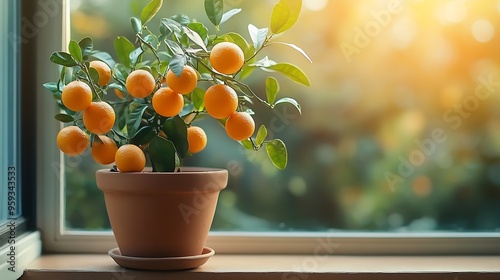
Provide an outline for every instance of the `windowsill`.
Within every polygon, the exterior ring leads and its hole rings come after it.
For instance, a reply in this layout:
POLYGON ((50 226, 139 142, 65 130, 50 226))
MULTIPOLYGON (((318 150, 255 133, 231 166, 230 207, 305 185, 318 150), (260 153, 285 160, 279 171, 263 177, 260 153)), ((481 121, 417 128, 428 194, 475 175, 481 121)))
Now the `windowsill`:
POLYGON ((154 272, 124 269, 116 265, 108 255, 45 255, 28 265, 21 280, 60 279, 101 279, 105 280, 164 279, 166 274, 178 280, 187 279, 277 279, 288 280, 338 279, 334 277, 345 279, 437 279, 441 280, 488 279, 500 279, 500 256, 334 256, 280 255, 232 255, 216 254, 204 265, 196 269, 173 272, 154 272))

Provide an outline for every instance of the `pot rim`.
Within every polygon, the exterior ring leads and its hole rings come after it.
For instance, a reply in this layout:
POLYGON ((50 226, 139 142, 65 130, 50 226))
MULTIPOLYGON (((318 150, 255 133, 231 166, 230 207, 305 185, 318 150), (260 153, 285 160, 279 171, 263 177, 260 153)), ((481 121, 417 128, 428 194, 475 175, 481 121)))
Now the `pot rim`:
POLYGON ((218 192, 226 187, 228 179, 228 171, 225 169, 198 167, 183 167, 183 172, 155 172, 149 171, 124 173, 112 171, 109 169, 101 169, 96 171, 96 182, 99 189, 106 193, 112 192, 135 193, 141 193, 145 194, 181 192, 183 193, 212 192, 218 192))
POLYGON ((152 167, 146 167, 143 171, 139 172, 127 172, 111 171, 111 169, 100 169, 95 172, 97 173, 101 173, 121 175, 121 176, 132 175, 136 176, 138 174, 148 174, 148 176, 163 176, 167 175, 172 176, 177 176, 193 174, 206 173, 225 173, 229 172, 225 169, 221 168, 197 167, 180 167, 181 171, 165 172, 152 172, 152 167))

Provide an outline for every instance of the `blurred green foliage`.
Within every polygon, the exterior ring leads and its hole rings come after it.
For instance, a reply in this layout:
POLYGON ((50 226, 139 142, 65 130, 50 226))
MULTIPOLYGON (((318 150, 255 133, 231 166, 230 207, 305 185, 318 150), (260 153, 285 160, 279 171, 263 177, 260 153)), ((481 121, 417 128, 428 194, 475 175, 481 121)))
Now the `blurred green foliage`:
MULTIPOLYGON (((296 63, 310 76, 312 85, 309 89, 290 83, 282 83, 281 91, 298 100, 302 107, 303 115, 283 106, 275 114, 263 108, 255 125, 265 124, 271 134, 283 139, 289 149, 289 164, 286 170, 278 171, 265 160, 265 152, 249 153, 228 138, 218 124, 209 120, 199 123, 207 130, 208 148, 189 159, 185 164, 225 168, 230 172, 230 184, 221 194, 212 230, 237 231, 488 231, 500 231, 500 81, 498 46, 500 42, 500 5, 495 0, 473 1, 445 0, 397 1, 401 6, 391 7, 391 1, 337 0, 308 0, 296 26, 283 36, 283 41, 295 42, 311 56, 313 64, 305 60, 296 63)), ((138 14, 144 1, 134 0, 108 0, 104 1, 72 0, 72 38, 76 40, 88 35, 93 36, 95 48, 112 53, 115 34, 132 34, 128 16, 138 14)), ((94 165, 91 159, 85 158, 77 167, 66 170, 66 224, 68 228, 97 230, 109 228, 102 195, 95 185, 94 171, 103 167, 94 165)), ((226 0, 227 7, 242 8, 243 12, 225 25, 244 34, 248 21, 259 27, 265 27, 275 1, 254 1, 226 0)), ((166 0, 160 15, 169 16, 181 12, 206 23, 201 0, 192 1, 166 0)), ((290 55, 286 47, 276 46, 268 50, 277 61, 290 55)), ((256 83, 253 90, 265 93, 264 86, 256 83)), ((261 81, 264 75, 252 78, 261 81)))

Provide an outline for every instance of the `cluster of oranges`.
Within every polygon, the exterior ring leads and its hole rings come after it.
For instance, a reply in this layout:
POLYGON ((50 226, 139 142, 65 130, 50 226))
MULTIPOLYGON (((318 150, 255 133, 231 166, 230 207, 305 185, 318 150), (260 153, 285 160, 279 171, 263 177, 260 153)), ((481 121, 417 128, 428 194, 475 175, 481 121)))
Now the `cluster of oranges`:
MULTIPOLYGON (((83 124, 86 130, 94 135, 91 151, 93 159, 100 164, 110 164, 114 162, 121 172, 142 171, 146 163, 144 152, 137 146, 128 144, 118 147, 115 141, 106 135, 113 129, 116 117, 112 106, 93 94, 91 87, 83 81, 75 80, 66 85, 62 91, 61 100, 63 105, 70 110, 83 113, 83 124)), ((193 67, 186 65, 178 77, 170 68, 162 81, 168 85, 157 88, 157 82, 154 76, 146 70, 138 69, 131 72, 125 82, 125 87, 130 96, 141 99, 150 97, 152 107, 156 113, 164 117, 172 117, 178 115, 184 107, 185 103, 184 95, 190 94, 196 87, 198 83, 198 73, 193 67)), ((225 120, 225 127, 228 137, 238 141, 246 140, 254 134, 255 124, 250 114, 238 111, 238 95, 230 86, 223 84, 214 84, 207 89, 204 98, 204 103, 207 114, 216 119, 225 120)), ((223 42, 214 46, 210 54, 210 63, 216 72, 227 75, 232 75, 238 72, 244 64, 244 56, 242 51, 235 43, 223 42)), ((57 134, 57 143, 61 151, 67 155, 74 156, 82 154, 90 145, 90 138, 86 132, 74 124, 64 128, 57 134)), ((203 150, 207 143, 207 137, 203 129, 197 126, 190 125, 187 130, 187 138, 190 153, 197 153, 203 150)), ((108 65, 100 61, 92 61, 89 66, 97 71, 99 75, 98 86, 103 87, 107 86, 113 76, 108 65)), ((115 90, 118 97, 124 98, 122 91, 115 90)))

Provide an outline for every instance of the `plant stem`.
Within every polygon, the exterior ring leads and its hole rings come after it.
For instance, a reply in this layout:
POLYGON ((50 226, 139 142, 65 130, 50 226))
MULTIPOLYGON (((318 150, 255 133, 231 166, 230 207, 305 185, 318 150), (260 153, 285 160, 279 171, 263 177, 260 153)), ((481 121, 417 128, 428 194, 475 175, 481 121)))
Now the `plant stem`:
MULTIPOLYGON (((274 34, 269 35, 271 36, 266 37, 266 38, 263 43, 260 47, 260 48, 255 51, 254 54, 247 59, 245 60, 243 65, 245 65, 259 54, 264 48, 268 46, 268 44, 271 40, 273 38, 274 34)), ((235 77, 242 71, 243 67, 234 74, 233 73, 233 77, 235 77)))
POLYGON ((142 44, 146 45, 152 52, 161 67, 161 61, 157 53, 156 54, 156 49, 150 44, 143 39, 139 34, 136 34, 136 38, 141 42, 140 46, 144 51, 142 44))
MULTIPOLYGON (((80 63, 79 65, 80 67, 84 72, 88 79, 89 83, 90 83, 92 92, 94 93, 99 101, 102 101, 101 96, 98 94, 100 93, 96 91, 96 86, 93 81, 91 75, 90 77, 90 73, 88 69, 84 63, 80 63)), ((99 91, 101 90, 99 87, 99 91)))

